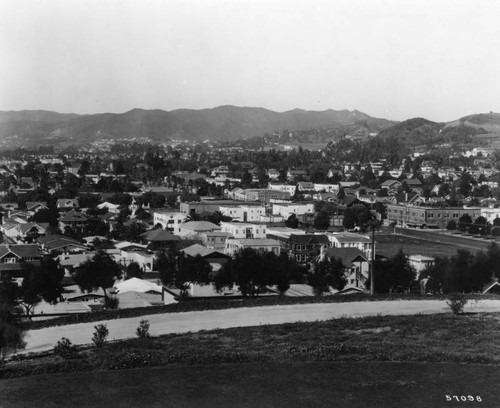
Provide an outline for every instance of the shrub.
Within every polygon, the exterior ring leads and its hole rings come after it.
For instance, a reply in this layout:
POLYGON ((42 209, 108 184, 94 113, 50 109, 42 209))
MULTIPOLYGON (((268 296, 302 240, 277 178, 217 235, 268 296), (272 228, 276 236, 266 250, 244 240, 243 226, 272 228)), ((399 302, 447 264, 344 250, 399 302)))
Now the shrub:
POLYGON ((106 324, 100 324, 95 326, 94 327, 95 331, 93 335, 92 340, 96 348, 102 348, 105 344, 107 342, 107 338, 109 334, 109 331, 106 324))
POLYGON ((467 304, 468 300, 464 294, 458 293, 452 293, 447 299, 447 303, 450 308, 454 314, 458 314, 463 313, 465 305, 467 304))
POLYGON ((70 340, 66 337, 62 337, 57 343, 53 350, 54 354, 66 359, 74 358, 78 356, 78 352, 76 346, 72 344, 70 340))
POLYGON ((114 310, 118 309, 119 303, 119 299, 116 297, 105 297, 105 299, 104 304, 106 309, 109 309, 114 310))
POLYGON ((148 320, 143 320, 145 319, 141 320, 139 325, 136 331, 136 335, 140 338, 146 338, 150 337, 149 331, 150 325, 148 320))

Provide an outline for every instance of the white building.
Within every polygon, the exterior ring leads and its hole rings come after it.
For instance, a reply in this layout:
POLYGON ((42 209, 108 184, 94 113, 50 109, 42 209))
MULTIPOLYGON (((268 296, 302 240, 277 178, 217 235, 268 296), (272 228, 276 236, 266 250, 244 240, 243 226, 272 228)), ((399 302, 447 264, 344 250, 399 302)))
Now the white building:
POLYGON ((167 211, 155 210, 153 213, 154 225, 161 224, 163 228, 170 231, 176 235, 180 235, 180 226, 187 218, 186 214, 179 212, 173 212, 167 211))
POLYGON ((314 183, 314 191, 319 192, 338 193, 339 189, 339 184, 328 184, 314 183))
POLYGON ((269 183, 268 185, 268 189, 279 191, 283 192, 288 193, 292 196, 296 193, 297 185, 292 185, 284 183, 269 183))
POLYGON ((314 203, 274 203, 272 209, 272 215, 280 215, 284 217, 284 219, 288 219, 290 215, 294 214, 298 216, 306 214, 314 214, 314 203))
POLYGON ((221 222, 221 231, 231 234, 235 238, 239 239, 254 238, 259 238, 261 239, 266 238, 266 226, 261 224, 240 223, 234 222, 221 222))
POLYGON ((251 248, 255 250, 260 251, 272 252, 279 256, 281 248, 279 241, 271 239, 227 239, 226 242, 225 254, 232 256, 237 252, 242 249, 247 248, 251 248))
POLYGON ((220 206, 220 212, 225 216, 231 217, 233 221, 250 222, 256 222, 260 221, 262 216, 265 215, 265 206, 248 206, 242 205, 237 207, 231 206, 220 206))
POLYGON ((220 231, 221 227, 213 223, 206 221, 192 221, 180 224, 180 231, 179 236, 186 238, 194 239, 198 238, 201 239, 202 235, 211 232, 220 231))
POLYGON ((487 222, 492 223, 494 222, 494 220, 500 217, 500 208, 481 208, 481 216, 485 218, 486 218, 487 222))
POLYGON ((412 255, 408 257, 408 259, 409 265, 413 267, 415 269, 416 273, 416 279, 418 280, 420 276, 420 273, 430 266, 434 265, 435 261, 435 258, 421 255, 412 255))
POLYGON ((328 238, 331 243, 333 248, 355 248, 363 252, 367 258, 367 259, 371 259, 372 255, 372 244, 371 239, 367 236, 359 234, 346 232, 340 232, 338 233, 328 233, 326 234, 328 238))

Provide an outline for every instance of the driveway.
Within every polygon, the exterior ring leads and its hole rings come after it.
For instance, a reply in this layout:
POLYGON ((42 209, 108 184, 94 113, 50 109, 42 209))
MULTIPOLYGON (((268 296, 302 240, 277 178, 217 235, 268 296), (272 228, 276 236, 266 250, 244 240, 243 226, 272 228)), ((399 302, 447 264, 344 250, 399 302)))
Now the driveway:
MULTIPOLYGON (((343 317, 360 317, 378 315, 401 315, 451 313, 445 301, 435 300, 402 300, 398 301, 375 301, 274 306, 176 313, 148 315, 138 317, 52 327, 28 331, 25 338, 26 344, 25 352, 37 352, 52 349, 57 341, 66 336, 74 344, 90 344, 95 324, 106 323, 109 330, 109 340, 117 340, 135 337, 135 332, 141 319, 147 319, 150 323, 150 334, 154 336, 173 333, 181 333, 222 328, 241 327, 299 322, 307 322, 325 320, 343 317)), ((466 307, 466 311, 473 312, 500 312, 500 300, 481 300, 470 302, 466 307)))

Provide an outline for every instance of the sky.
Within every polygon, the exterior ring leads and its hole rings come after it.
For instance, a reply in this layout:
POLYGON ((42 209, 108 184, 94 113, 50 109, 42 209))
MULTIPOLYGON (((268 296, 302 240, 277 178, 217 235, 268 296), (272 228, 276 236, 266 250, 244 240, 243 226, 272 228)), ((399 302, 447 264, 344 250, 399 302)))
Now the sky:
POLYGON ((491 0, 167 0, 0 0, 0 110, 40 109, 79 113, 124 112, 134 108, 171 110, 183 108, 198 109, 227 105, 261 107, 281 112, 297 108, 309 110, 356 109, 373 116, 396 120, 421 117, 436 121, 451 121, 470 114, 500 110, 500 2, 491 0))

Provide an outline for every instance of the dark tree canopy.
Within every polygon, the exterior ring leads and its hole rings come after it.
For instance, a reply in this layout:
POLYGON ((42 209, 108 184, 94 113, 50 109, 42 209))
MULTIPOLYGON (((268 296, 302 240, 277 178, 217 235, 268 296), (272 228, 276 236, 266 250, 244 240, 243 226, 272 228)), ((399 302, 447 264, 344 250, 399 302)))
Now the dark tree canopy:
POLYGON ((0 277, 0 366, 8 354, 24 347, 23 337, 24 333, 14 313, 18 291, 18 287, 16 283, 5 277, 0 277))
POLYGON ((280 293, 284 293, 288 290, 291 279, 301 274, 299 266, 284 253, 279 256, 271 252, 259 251, 249 248, 244 248, 236 253, 233 260, 229 261, 215 277, 215 287, 219 290, 226 286, 237 285, 243 296, 255 297, 264 292, 267 287, 275 286, 280 293))
POLYGON ((313 263, 313 270, 308 275, 308 283, 313 289, 315 295, 320 296, 324 293, 328 292, 330 287, 331 287, 337 290, 342 290, 345 286, 347 282, 345 275, 345 267, 340 259, 326 257, 325 259, 313 263))
POLYGON ((89 292, 101 288, 103 289, 105 297, 107 297, 106 289, 112 287, 117 279, 121 278, 122 274, 122 271, 120 267, 109 254, 101 250, 99 250, 93 258, 86 261, 81 266, 77 268, 74 277, 75 282, 79 285, 81 289, 89 292))
POLYGON ((64 276, 64 272, 60 267, 59 263, 48 256, 42 260, 40 267, 27 263, 23 265, 24 278, 19 290, 19 297, 27 315, 30 315, 34 307, 43 300, 49 303, 56 304, 60 298, 63 291, 62 280, 64 276))

